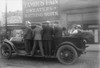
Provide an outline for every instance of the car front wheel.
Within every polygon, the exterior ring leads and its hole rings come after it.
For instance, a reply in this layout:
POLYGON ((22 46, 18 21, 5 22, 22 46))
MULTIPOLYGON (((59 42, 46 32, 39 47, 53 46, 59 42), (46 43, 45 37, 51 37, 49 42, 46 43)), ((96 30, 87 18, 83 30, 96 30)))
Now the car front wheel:
POLYGON ((67 64, 68 65, 72 64, 76 61, 77 57, 78 57, 77 52, 74 47, 73 47, 70 45, 64 45, 60 47, 59 47, 57 51, 57 59, 63 64, 67 64))
POLYGON ((2 58, 6 58, 7 59, 11 57, 12 55, 11 49, 10 45, 9 45, 5 43, 1 45, 0 53, 1 53, 2 58))

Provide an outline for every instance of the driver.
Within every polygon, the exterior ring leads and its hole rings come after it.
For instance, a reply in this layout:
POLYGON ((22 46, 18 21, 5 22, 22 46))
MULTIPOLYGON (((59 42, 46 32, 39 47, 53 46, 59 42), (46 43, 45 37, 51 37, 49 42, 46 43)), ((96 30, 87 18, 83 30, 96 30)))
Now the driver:
POLYGON ((32 36, 33 36, 31 27, 31 23, 28 21, 26 21, 25 26, 26 27, 23 38, 24 38, 25 49, 27 53, 28 56, 30 54, 31 46, 32 36))

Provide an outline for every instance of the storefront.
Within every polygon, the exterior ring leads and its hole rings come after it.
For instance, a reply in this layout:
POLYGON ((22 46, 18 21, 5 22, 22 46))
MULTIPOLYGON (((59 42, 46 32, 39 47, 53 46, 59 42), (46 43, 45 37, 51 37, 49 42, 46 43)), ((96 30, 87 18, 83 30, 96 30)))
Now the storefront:
POLYGON ((86 8, 83 7, 74 9, 66 10, 66 20, 67 18, 66 23, 67 21, 66 26, 68 30, 73 24, 80 24, 83 28, 84 30, 89 31, 94 35, 94 38, 92 43, 99 43, 99 7, 97 6, 93 6, 87 7, 89 6, 85 7, 86 8))
POLYGON ((80 24, 83 28, 84 30, 89 31, 94 35, 93 42, 90 43, 100 43, 100 35, 99 37, 100 31, 100 26, 99 28, 100 24, 100 8, 99 3, 95 2, 97 3, 90 1, 76 1, 78 0, 72 1, 68 1, 70 2, 63 0, 59 0, 59 5, 60 11, 59 9, 60 13, 60 20, 61 24, 60 22, 61 25, 66 27, 68 31, 68 29, 70 29, 73 24, 80 24))

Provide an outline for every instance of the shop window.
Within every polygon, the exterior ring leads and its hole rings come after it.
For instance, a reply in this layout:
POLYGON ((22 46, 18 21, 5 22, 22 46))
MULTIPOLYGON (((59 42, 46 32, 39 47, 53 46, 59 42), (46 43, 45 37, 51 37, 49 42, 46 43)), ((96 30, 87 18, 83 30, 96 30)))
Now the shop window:
POLYGON ((84 13, 83 16, 83 20, 98 20, 98 13, 84 13))
POLYGON ((82 14, 70 14, 72 15, 68 15, 68 22, 77 21, 82 21, 82 14))

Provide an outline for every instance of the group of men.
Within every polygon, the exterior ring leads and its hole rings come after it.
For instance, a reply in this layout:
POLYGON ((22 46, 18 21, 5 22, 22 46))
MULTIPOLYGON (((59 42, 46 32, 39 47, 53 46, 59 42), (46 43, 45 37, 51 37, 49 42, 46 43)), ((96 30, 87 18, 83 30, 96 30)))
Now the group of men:
POLYGON ((28 21, 26 21, 25 25, 26 27, 23 38, 24 38, 25 42, 24 41, 25 45, 25 49, 28 55, 29 54, 34 54, 35 49, 37 45, 38 44, 40 48, 41 54, 43 57, 45 55, 50 56, 52 51, 51 47, 52 49, 52 41, 54 37, 61 37, 62 35, 62 30, 63 32, 62 27, 57 23, 59 22, 56 22, 52 24, 51 23, 50 21, 46 21, 46 22, 41 24, 37 24, 33 30, 31 27, 31 23, 28 21), (32 50, 31 47, 31 41, 32 39, 34 43, 33 42, 32 50))

